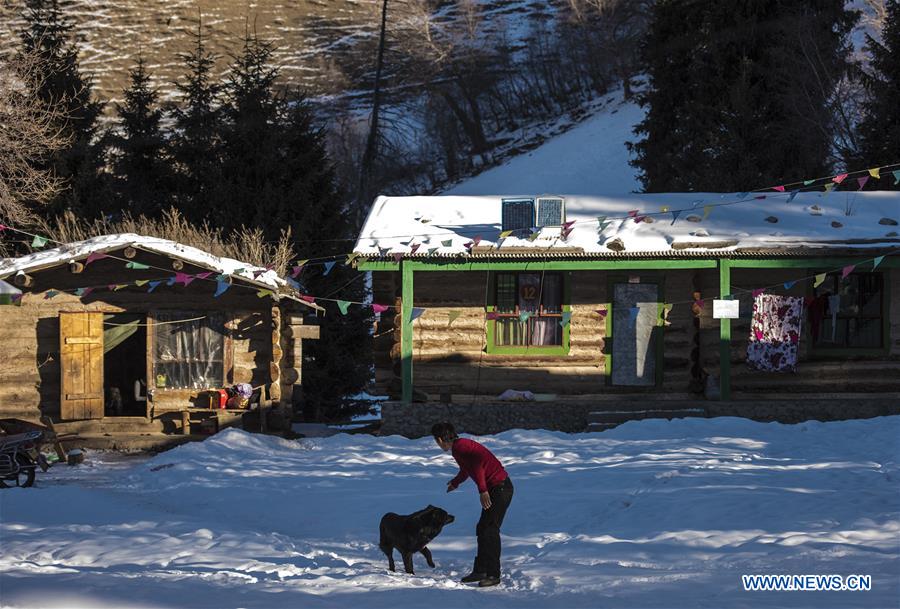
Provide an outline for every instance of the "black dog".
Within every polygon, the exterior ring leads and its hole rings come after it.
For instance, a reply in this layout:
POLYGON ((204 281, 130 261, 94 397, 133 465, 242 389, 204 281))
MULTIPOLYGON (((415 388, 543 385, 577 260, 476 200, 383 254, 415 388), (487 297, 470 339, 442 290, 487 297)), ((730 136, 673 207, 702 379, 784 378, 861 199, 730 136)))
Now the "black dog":
POLYGON ((412 556, 417 552, 421 552, 430 567, 435 567, 430 550, 425 546, 439 534, 444 526, 453 522, 455 518, 443 509, 429 505, 424 509, 409 515, 400 515, 393 513, 386 513, 381 520, 380 527, 380 538, 379 547, 388 556, 390 571, 396 571, 393 556, 394 547, 400 552, 407 573, 414 574, 412 556))

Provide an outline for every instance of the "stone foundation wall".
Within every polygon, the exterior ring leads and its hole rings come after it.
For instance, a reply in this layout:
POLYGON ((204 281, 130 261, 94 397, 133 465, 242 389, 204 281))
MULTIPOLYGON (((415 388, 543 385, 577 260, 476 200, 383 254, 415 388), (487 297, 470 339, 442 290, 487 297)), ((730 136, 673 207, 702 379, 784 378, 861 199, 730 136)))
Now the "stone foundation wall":
MULTIPOLYGON (((429 435, 431 427, 436 422, 451 421, 459 432, 476 435, 493 434, 512 429, 541 429, 569 432, 584 432, 588 430, 589 412, 612 409, 616 402, 605 401, 588 403, 542 402, 496 402, 472 405, 459 404, 386 402, 382 404, 382 435, 402 435, 413 439, 429 435)), ((707 417, 726 416, 737 416, 764 422, 774 421, 791 424, 811 420, 825 421, 870 418, 879 416, 900 415, 900 399, 892 398, 848 396, 818 399, 723 401, 710 401, 699 399, 678 406, 705 409, 707 417)), ((675 405, 673 401, 661 400, 642 404, 645 408, 670 410, 675 405)))

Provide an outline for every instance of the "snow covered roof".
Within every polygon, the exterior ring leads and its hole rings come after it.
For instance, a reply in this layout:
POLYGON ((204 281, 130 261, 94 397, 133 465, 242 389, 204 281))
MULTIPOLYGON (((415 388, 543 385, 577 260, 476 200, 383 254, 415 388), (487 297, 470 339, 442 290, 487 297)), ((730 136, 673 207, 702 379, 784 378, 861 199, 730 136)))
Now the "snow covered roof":
MULTIPOLYGON (((544 227, 533 241, 525 234, 500 239, 502 200, 520 195, 377 197, 353 251, 364 256, 388 256, 400 253, 413 257, 436 256, 519 256, 536 254, 556 256, 723 255, 744 252, 801 252, 810 250, 900 247, 900 192, 802 192, 789 202, 790 193, 773 192, 767 193, 679 193, 612 195, 565 195, 565 221, 575 221, 566 240, 561 239, 561 227, 544 227), (610 223, 598 234, 598 220, 603 215, 610 223), (471 251, 465 246, 478 237, 482 239, 471 251), (638 223, 630 214, 639 217, 651 214, 638 223)), ((524 195, 528 198, 551 195, 524 195)))
POLYGON ((129 247, 170 257, 222 274, 230 275, 252 285, 267 289, 277 289, 288 285, 274 270, 269 270, 230 258, 216 256, 200 249, 169 240, 130 233, 105 235, 44 250, 17 258, 0 258, 0 278, 4 278, 19 272, 33 272, 70 262, 84 259, 93 254, 105 253, 129 247), (258 276, 254 277, 254 272, 259 272, 258 276))

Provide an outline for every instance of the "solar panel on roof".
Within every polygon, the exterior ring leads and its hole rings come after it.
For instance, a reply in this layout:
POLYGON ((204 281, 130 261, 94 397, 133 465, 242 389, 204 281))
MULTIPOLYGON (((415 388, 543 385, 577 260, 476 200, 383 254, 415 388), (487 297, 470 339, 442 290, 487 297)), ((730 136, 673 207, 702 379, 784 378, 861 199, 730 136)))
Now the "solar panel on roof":
POLYGON ((538 198, 538 221, 537 225, 542 227, 547 226, 561 226, 564 222, 564 200, 561 198, 538 198))
POLYGON ((534 226, 534 199, 504 199, 502 202, 502 231, 513 230, 529 229, 534 226))

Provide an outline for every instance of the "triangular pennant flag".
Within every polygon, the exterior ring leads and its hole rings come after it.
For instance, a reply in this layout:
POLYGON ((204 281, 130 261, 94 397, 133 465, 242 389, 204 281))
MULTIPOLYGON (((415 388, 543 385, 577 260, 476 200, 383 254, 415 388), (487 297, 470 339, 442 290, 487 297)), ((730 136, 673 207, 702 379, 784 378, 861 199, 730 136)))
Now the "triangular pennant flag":
POLYGON ((789 290, 797 283, 796 280, 794 281, 789 281, 784 283, 783 286, 785 290, 789 290))
POLYGON ((300 295, 299 298, 304 301, 310 303, 315 303, 316 300, 315 297, 308 295, 300 295))
POLYGON ((244 273, 246 269, 242 268, 239 268, 232 271, 233 276, 234 275, 239 275, 244 273))
POLYGON ((640 312, 640 307, 636 305, 629 309, 629 323, 633 325, 635 323, 640 312))
POLYGON ((141 287, 147 284, 149 280, 136 280, 134 283, 136 286, 141 287))
POLYGON ((403 254, 398 252, 395 252, 392 256, 393 256, 393 258, 396 263, 400 263, 401 262, 403 258, 403 254))
POLYGON ((126 263, 126 268, 134 270, 146 270, 150 268, 148 265, 142 263, 130 261, 126 263))
POLYGON ((110 285, 109 288, 112 291, 118 291, 127 287, 127 284, 113 284, 115 285, 110 285))
POLYGON ((166 285, 169 286, 173 286, 176 282, 177 278, 175 276, 171 276, 166 282, 166 285))
POLYGON ((59 292, 51 289, 46 292, 44 296, 44 299, 51 299, 57 295, 59 294, 59 292))
POLYGON ((93 290, 94 289, 90 287, 86 287, 84 288, 80 288, 76 289, 75 294, 76 295, 80 297, 83 297, 89 295, 93 290))
POLYGON ((291 274, 292 278, 296 278, 301 272, 304 266, 308 260, 299 261, 292 269, 291 274))
POLYGON ((3 224, 0 224, 0 233, 1 233, 8 229, 9 227, 3 224))
POLYGON ((854 270, 856 265, 848 265, 842 268, 842 279, 846 278, 854 270))
POLYGON ((857 181, 859 185, 859 189, 857 190, 862 190, 866 184, 869 179, 869 176, 862 176, 857 178, 857 181))
POLYGON ((232 284, 230 282, 223 280, 217 280, 217 285, 216 290, 213 297, 217 298, 230 288, 232 284))
POLYGON ((286 281, 291 288, 298 292, 302 290, 302 286, 299 282, 295 280, 290 278, 286 278, 286 281))
POLYGON ((797 190, 792 190, 787 200, 787 203, 791 203, 796 197, 799 193, 801 191, 797 190))
POLYGON ((629 217, 631 218, 635 218, 636 219, 640 210, 634 209, 636 210, 631 210, 627 212, 629 217))
POLYGON ((470 241, 465 243, 464 242, 463 246, 467 251, 471 252, 471 248, 473 247, 474 243, 473 241, 470 241))
POLYGON ((158 281, 151 281, 148 283, 149 287, 148 289, 148 293, 152 293, 162 282, 161 280, 156 280, 158 281))
POLYGON ((560 322, 559 322, 562 327, 566 327, 570 322, 572 314, 570 311, 563 311, 561 315, 560 322))
POLYGON ((415 254, 421 246, 422 245, 417 243, 410 246, 410 254, 415 254))
POLYGON ((894 185, 896 185, 900 184, 900 170, 895 170, 893 171, 892 172, 892 176, 893 174, 895 180, 894 185))
POLYGON ((448 326, 452 325, 452 324, 455 320, 459 318, 462 312, 458 310, 452 310, 448 312, 448 326))
POLYGON ((174 283, 183 283, 184 286, 188 286, 195 278, 195 276, 179 272, 177 272, 174 279, 174 283))
POLYGON ((870 168, 872 169, 868 169, 868 174, 869 172, 870 176, 876 179, 880 179, 880 168, 870 168))
POLYGON ((882 255, 875 258, 874 257, 873 264, 873 270, 882 262, 885 256, 882 255))
POLYGON ((205 279, 209 278, 212 274, 212 272, 202 272, 195 275, 196 278, 205 280, 205 279))
POLYGON ((672 210, 673 219, 670 225, 674 225, 678 218, 681 212, 681 210, 672 210))
POLYGON ((751 193, 747 192, 740 192, 742 193, 738 193, 738 199, 742 199, 741 200, 747 197, 751 193))
POLYGON ((335 261, 324 262, 324 269, 323 276, 327 276, 335 265, 335 261))
POLYGON ((834 183, 829 183, 824 185, 825 191, 823 191, 827 194, 830 193, 833 189, 835 185, 834 183))
POLYGON ((702 219, 705 220, 710 214, 714 206, 710 205, 706 205, 703 209, 704 210, 702 219))
POLYGON ((804 180, 803 183, 804 186, 807 186, 812 184, 816 181, 814 180, 804 180))
POLYGON ((97 260, 109 257, 105 254, 96 252, 90 254, 85 261, 85 266, 97 260))
POLYGON ((411 322, 415 320, 423 315, 426 309, 424 308, 413 307, 411 311, 410 320, 411 322))
POLYGON ((360 257, 360 254, 353 252, 355 253, 348 254, 346 257, 344 264, 348 266, 352 265, 355 260, 360 257))
POLYGON ((337 300, 336 303, 342 315, 346 315, 350 304, 352 304, 350 302, 342 300, 337 300))
POLYGON ((774 190, 781 192, 785 192, 785 187, 786 186, 783 185, 779 186, 773 187, 774 190))
POLYGON ((752 297, 755 298, 759 296, 765 292, 765 288, 760 288, 752 290, 752 297))
POLYGON ((841 184, 848 176, 848 174, 846 173, 842 173, 837 175, 832 178, 832 181, 837 184, 841 184))
POLYGON ((451 247, 452 245, 452 239, 446 239, 448 240, 443 240, 441 241, 441 245, 444 247, 451 247))
POLYGON ((601 318, 605 318, 607 315, 607 310, 605 309, 599 309, 595 311, 601 318))
POLYGON ((503 239, 507 238, 512 235, 513 231, 511 230, 505 230, 507 231, 502 231, 499 236, 502 240, 503 239))
POLYGON ((258 291, 257 292, 257 296, 258 298, 262 298, 268 296, 274 296, 274 292, 271 290, 266 289, 262 289, 258 291))
POLYGON ((529 318, 533 315, 533 313, 529 311, 525 311, 520 313, 519 318, 520 322, 527 322, 529 318))
POLYGON ((43 247, 47 244, 48 240, 43 237, 35 235, 31 245, 35 248, 43 247))
POLYGON ((754 197, 755 200, 763 200, 767 198, 767 195, 759 195, 754 197))
POLYGON ((389 307, 390 306, 373 303, 371 306, 373 310, 374 313, 382 313, 386 311, 389 307))
POLYGON ((822 274, 817 274, 815 277, 814 284, 814 288, 819 286, 820 285, 825 281, 827 273, 820 273, 822 274))
POLYGON ((439 248, 435 247, 434 247, 427 249, 427 255, 430 256, 434 255, 435 253, 439 248))
POLYGON ((540 235, 541 233, 540 229, 538 229, 534 231, 529 235, 528 239, 530 242, 534 242, 540 235))
POLYGON ((215 278, 216 281, 220 281, 227 280, 229 276, 227 274, 223 273, 218 275, 215 278))

